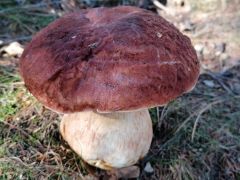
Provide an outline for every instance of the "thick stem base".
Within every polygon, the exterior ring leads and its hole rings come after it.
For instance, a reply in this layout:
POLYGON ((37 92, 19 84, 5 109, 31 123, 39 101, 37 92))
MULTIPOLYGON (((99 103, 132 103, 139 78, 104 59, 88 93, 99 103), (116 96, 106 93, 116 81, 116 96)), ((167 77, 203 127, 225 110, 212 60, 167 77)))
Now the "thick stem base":
POLYGON ((134 164, 146 155, 150 147, 153 133, 152 130, 152 124, 148 110, 140 110, 142 111, 125 112, 102 114, 90 111, 64 115, 60 127, 61 134, 75 152, 81 156, 85 161, 94 166, 104 169, 108 169, 126 167, 134 164))

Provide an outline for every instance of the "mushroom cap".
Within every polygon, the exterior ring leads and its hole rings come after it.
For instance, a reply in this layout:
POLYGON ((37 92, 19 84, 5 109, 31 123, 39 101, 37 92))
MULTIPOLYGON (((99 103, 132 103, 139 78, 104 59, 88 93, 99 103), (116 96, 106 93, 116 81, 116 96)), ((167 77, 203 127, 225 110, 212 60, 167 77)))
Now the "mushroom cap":
POLYGON ((101 112, 128 111, 157 106, 165 104, 193 88, 199 76, 199 64, 196 53, 191 44, 190 39, 177 30, 174 26, 158 15, 146 10, 127 6, 121 6, 112 8, 99 8, 83 10, 66 15, 53 22, 39 32, 35 36, 25 50, 20 60, 20 72, 29 91, 42 103, 46 106, 56 111, 65 113, 70 112, 77 112, 85 110, 95 110, 101 112))

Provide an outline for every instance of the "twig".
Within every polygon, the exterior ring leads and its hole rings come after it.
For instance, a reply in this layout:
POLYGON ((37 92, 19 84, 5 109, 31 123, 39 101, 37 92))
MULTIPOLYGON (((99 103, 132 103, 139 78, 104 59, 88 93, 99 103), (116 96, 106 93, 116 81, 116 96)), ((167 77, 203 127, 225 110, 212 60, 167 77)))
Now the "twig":
POLYGON ((175 14, 172 9, 171 11, 170 9, 166 7, 157 0, 152 0, 152 2, 157 8, 162 10, 166 12, 166 13, 170 15, 174 15, 175 14))

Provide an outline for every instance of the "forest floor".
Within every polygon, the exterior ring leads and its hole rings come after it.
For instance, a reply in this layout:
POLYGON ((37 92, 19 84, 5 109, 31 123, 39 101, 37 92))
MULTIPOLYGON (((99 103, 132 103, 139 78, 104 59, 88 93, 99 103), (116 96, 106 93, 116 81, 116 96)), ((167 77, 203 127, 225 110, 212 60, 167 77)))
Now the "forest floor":
MULTIPOLYGON (((202 65, 200 78, 194 90, 178 98, 164 107, 149 109, 153 121, 154 137, 149 154, 138 164, 140 171, 138 179, 174 179, 178 180, 193 179, 240 179, 240 60, 240 15, 238 1, 224 8, 208 9, 199 9, 195 7, 191 12, 188 8, 176 7, 173 11, 167 10, 156 11, 177 26, 180 30, 191 38, 202 65)), ((43 27, 64 13, 58 0, 39 0, 35 2, 28 0, 0 0, 0 119, 0 179, 109 179, 112 174, 88 166, 70 149, 59 133, 60 115, 46 109, 26 90, 18 72, 19 57, 25 44, 30 41, 32 36, 43 27), (11 51, 10 45, 15 48, 11 51)))

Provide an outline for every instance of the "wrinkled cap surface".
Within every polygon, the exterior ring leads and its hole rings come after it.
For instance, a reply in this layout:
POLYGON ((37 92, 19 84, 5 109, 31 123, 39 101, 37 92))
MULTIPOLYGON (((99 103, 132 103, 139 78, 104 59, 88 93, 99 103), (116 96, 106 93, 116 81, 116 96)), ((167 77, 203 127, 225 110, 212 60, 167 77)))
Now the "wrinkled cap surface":
POLYGON ((182 94, 190 90, 196 83, 199 73, 199 63, 194 49, 191 44, 189 38, 180 33, 174 26, 156 14, 136 7, 121 6, 113 8, 99 8, 84 10, 64 16, 50 24, 38 33, 26 48, 20 60, 20 72, 29 91, 42 103, 46 106, 59 112, 76 112, 86 110, 95 110, 101 112, 126 111, 157 106, 165 104, 182 94))

